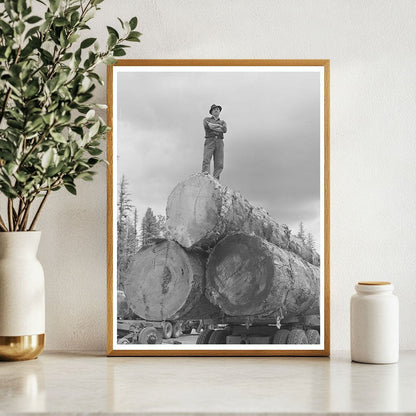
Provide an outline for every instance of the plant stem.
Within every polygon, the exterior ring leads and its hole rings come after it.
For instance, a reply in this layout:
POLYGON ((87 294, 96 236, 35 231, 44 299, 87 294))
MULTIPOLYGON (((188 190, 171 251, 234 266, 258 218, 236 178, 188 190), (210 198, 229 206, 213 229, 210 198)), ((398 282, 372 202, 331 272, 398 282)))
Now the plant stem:
POLYGON ((48 190, 43 198, 43 199, 35 215, 29 228, 29 231, 32 231, 38 219, 40 213, 43 207, 50 192, 50 189, 48 189, 48 190))
POLYGON ((20 227, 22 231, 25 231, 27 225, 29 213, 30 207, 33 200, 32 200, 28 202, 25 207, 25 211, 24 216, 22 220, 21 227, 20 227))
POLYGON ((19 201, 18 216, 15 225, 15 230, 17 231, 21 230, 22 220, 23 216, 24 216, 26 204, 24 203, 22 199, 19 201))
POLYGON ((7 91, 5 99, 3 103, 1 112, 0 117, 0 123, 2 120, 4 115, 8 100, 9 100, 11 93, 11 89, 10 87, 7 91))
POLYGON ((12 199, 9 198, 8 201, 8 215, 9 229, 10 231, 14 231, 13 220, 13 203, 12 199))
POLYGON ((0 227, 1 231, 6 231, 6 232, 8 231, 6 226, 0 214, 0 227))
POLYGON ((21 215, 22 207, 22 201, 20 198, 18 208, 17 215, 14 216, 14 228, 17 232, 19 229, 19 220, 21 215))

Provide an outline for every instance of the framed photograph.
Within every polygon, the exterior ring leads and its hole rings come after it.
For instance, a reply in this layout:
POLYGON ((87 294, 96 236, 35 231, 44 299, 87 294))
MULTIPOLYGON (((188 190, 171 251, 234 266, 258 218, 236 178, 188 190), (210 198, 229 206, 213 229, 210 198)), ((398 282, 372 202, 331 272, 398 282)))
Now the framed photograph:
POLYGON ((108 69, 108 123, 111 128, 108 139, 108 325, 107 355, 114 356, 329 356, 329 321, 329 125, 329 60, 121 60, 108 69))

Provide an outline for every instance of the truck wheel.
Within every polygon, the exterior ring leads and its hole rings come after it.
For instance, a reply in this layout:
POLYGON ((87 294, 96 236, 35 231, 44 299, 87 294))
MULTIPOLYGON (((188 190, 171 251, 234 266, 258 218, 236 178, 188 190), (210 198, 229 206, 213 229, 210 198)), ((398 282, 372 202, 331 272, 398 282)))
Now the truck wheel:
POLYGON ((173 327, 172 323, 168 321, 166 321, 165 323, 164 321, 162 328, 163 334, 163 338, 165 339, 169 339, 172 337, 173 327))
POLYGON ((280 329, 276 331, 276 332, 273 339, 273 344, 286 344, 289 334, 290 331, 286 329, 280 329))
POLYGON ((288 335, 287 344, 308 344, 308 340, 304 331, 300 329, 292 329, 288 335))
POLYGON ((192 330, 192 327, 189 321, 185 321, 182 325, 182 333, 185 334, 191 334, 192 330))
POLYGON ((160 337, 158 331, 153 327, 144 327, 140 332, 138 340, 139 340, 139 344, 156 344, 161 342, 160 337))
POLYGON ((310 329, 306 331, 306 335, 308 342, 308 344, 319 344, 320 342, 320 335, 318 331, 313 329, 310 329))
POLYGON ((214 330, 209 339, 208 344, 226 344, 226 338, 230 333, 230 331, 226 329, 217 329, 219 330, 214 330))
POLYGON ((178 321, 173 324, 172 338, 179 338, 182 333, 182 331, 181 326, 182 326, 181 322, 178 321))
POLYGON ((208 344, 210 339, 210 338, 214 332, 215 331, 211 329, 207 329, 200 333, 197 339, 196 344, 208 344))

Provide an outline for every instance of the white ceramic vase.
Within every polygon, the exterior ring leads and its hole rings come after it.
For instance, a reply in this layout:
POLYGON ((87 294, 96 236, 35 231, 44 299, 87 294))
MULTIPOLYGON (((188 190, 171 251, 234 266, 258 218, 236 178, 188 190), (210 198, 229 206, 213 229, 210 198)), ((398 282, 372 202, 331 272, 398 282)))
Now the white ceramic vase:
POLYGON ((376 364, 386 364, 398 362, 399 357, 399 306, 398 299, 393 293, 394 286, 389 282, 381 282, 371 281, 369 282, 360 282, 355 286, 357 293, 351 297, 351 360, 358 362, 376 364))
POLYGON ((26 232, 0 232, 0 360, 26 360, 36 358, 42 351, 44 347, 45 327, 45 294, 43 269, 36 256, 42 232, 36 231, 26 232))

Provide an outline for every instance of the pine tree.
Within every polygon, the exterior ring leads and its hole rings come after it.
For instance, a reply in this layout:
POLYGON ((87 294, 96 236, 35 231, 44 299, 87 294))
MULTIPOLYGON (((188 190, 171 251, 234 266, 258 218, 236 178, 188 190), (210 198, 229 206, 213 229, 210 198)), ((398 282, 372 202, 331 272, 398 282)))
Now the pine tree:
POLYGON ((159 232, 159 228, 157 219, 153 213, 152 209, 149 207, 146 212, 142 220, 141 227, 141 243, 144 247, 149 244, 156 238, 160 238, 159 232))
POLYGON ((157 215, 157 225, 159 233, 159 237, 162 238, 167 238, 167 233, 166 220, 165 216, 161 215, 157 215))
POLYGON ((118 283, 118 289, 123 289, 124 279, 124 274, 130 263, 132 258, 138 250, 137 219, 137 210, 133 207, 128 190, 128 182, 123 174, 119 187, 119 191, 117 205, 118 210, 117 214, 117 261, 118 283))
POLYGON ((315 241, 312 234, 310 233, 308 233, 307 238, 307 243, 306 241, 307 246, 313 250, 315 249, 315 241))
POLYGON ((303 243, 305 243, 306 237, 304 226, 302 220, 299 224, 299 230, 297 236, 297 237, 301 239, 303 243))
POLYGON ((285 236, 287 239, 287 248, 289 248, 291 239, 291 232, 292 232, 286 224, 283 224, 283 228, 285 236))

